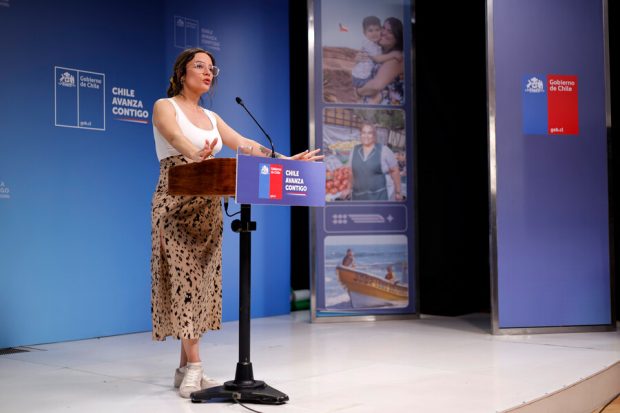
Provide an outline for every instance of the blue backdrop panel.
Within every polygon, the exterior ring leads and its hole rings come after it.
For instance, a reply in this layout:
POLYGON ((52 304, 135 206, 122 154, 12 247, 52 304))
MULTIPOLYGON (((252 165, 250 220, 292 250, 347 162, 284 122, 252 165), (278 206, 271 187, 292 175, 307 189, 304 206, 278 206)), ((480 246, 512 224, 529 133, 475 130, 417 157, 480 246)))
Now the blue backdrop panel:
POLYGON ((611 323, 608 195, 603 10, 601 1, 581 0, 504 0, 493 2, 493 29, 496 96, 497 222, 497 295, 499 328, 602 325, 611 323), (576 76, 577 84, 566 90, 566 101, 578 95, 578 106, 561 105, 563 97, 556 100, 549 95, 557 92, 553 78, 563 76, 576 76), (546 110, 550 120, 563 116, 568 124, 579 127, 577 133, 563 134, 547 125, 546 110))
MULTIPOLYGON (((129 3, 115 0, 84 2, 65 0, 53 3, 41 1, 11 2, 10 7, 0 9, 0 36, 8 41, 2 43, 0 75, 5 80, 0 100, 3 121, 0 125, 0 314, 0 347, 66 340, 150 330, 150 204, 158 173, 150 120, 151 103, 164 95, 173 58, 179 52, 169 40, 174 23, 167 10, 177 7, 162 0, 129 3)), ((197 2, 192 5, 197 20, 206 15, 215 35, 204 33, 204 40, 212 43, 216 34, 222 41, 222 78, 217 88, 214 109, 243 134, 260 137, 234 104, 234 96, 241 94, 278 141, 288 143, 288 44, 287 9, 284 0, 255 7, 250 1, 221 5, 218 11, 197 2), (252 18, 238 24, 234 17, 242 6, 252 18)), ((256 209, 254 215, 259 223, 254 245, 254 316, 263 316, 288 312, 289 268, 288 254, 281 258, 277 251, 288 251, 288 208, 256 209)), ((237 237, 230 233, 226 222, 224 269, 224 319, 237 318, 237 237)), ((189 38, 199 33, 189 21, 189 38)))
POLYGON ((87 8, 83 2, 66 0, 61 2, 34 1, 14 3, 0 11, 0 36, 4 39, 0 77, 11 80, 4 83, 0 103, 3 121, 0 127, 0 179, 9 190, 9 198, 0 199, 0 248, 2 255, 0 266, 0 347, 72 339, 146 330, 150 328, 149 260, 150 250, 150 197, 156 178, 156 163, 151 156, 153 149, 150 125, 112 120, 111 87, 118 86, 134 89, 143 102, 152 102, 158 85, 165 76, 162 56, 147 49, 143 45, 164 43, 159 10, 164 2, 157 1, 148 5, 117 0, 89 2, 87 8), (85 128, 77 128, 78 116, 55 118, 55 111, 75 111, 81 104, 85 128), (83 86, 79 105, 77 94, 80 80, 78 71, 102 82, 83 86), (66 81, 56 76, 58 72, 71 74, 66 81), (75 87, 66 86, 72 77, 75 87), (56 66, 73 70, 55 70, 56 66), (74 127, 54 126, 58 123, 74 127))

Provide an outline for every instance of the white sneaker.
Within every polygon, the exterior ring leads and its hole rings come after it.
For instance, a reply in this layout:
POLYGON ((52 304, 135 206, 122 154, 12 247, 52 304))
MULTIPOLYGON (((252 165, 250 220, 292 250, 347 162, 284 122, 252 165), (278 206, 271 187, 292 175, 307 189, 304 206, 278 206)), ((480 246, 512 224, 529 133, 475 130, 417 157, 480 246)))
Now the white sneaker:
POLYGON ((179 388, 182 381, 185 375, 185 372, 186 368, 184 367, 180 367, 175 370, 175 372, 173 384, 174 388, 179 388))
POLYGON ((205 389, 222 385, 223 384, 218 381, 211 378, 210 378, 203 374, 203 376, 201 382, 201 389, 205 389))
POLYGON ((180 385, 179 390, 179 395, 184 398, 189 398, 192 393, 201 390, 201 381, 203 374, 203 368, 199 365, 187 365, 186 368, 186 372, 184 377, 180 385))
MULTIPOLYGON (((174 388, 179 388, 185 376, 186 371, 186 367, 180 367, 175 370, 174 380, 173 384, 174 388)), ((221 385, 222 384, 214 379, 207 377, 204 373, 201 380, 201 389, 204 389, 221 385)))

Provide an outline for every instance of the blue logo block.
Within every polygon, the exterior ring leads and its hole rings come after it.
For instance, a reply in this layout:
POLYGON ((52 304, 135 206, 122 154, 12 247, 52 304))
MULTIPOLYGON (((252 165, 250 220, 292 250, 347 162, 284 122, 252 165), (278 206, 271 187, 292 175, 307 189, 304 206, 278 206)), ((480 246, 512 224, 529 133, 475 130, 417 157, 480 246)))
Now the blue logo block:
POLYGON ((259 165, 259 198, 264 199, 270 199, 270 168, 269 164, 261 163, 259 165))
POLYGON ((529 75, 522 78, 522 86, 523 106, 522 110, 523 114, 523 133, 526 135, 547 135, 548 131, 548 110, 546 84, 545 76, 541 75, 529 75))

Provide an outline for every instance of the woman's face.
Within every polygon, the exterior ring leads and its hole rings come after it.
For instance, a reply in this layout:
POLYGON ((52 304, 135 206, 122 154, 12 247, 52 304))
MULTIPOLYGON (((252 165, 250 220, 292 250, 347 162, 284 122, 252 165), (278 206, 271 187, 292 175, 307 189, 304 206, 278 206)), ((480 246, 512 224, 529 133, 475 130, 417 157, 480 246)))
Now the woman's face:
POLYGON ((186 67, 186 73, 183 85, 184 89, 188 89, 200 94, 206 93, 210 89, 213 79, 213 71, 218 69, 213 69, 212 59, 205 53, 197 53, 190 62, 189 61, 186 67))
POLYGON ((375 134, 374 129, 372 126, 368 125, 364 125, 361 130, 360 133, 360 140, 362 144, 362 145, 367 146, 373 145, 375 142, 375 134))
POLYGON ((381 36, 379 40, 379 44, 384 50, 388 51, 392 49, 396 44, 396 39, 392 31, 392 27, 387 20, 383 25, 381 32, 381 36))

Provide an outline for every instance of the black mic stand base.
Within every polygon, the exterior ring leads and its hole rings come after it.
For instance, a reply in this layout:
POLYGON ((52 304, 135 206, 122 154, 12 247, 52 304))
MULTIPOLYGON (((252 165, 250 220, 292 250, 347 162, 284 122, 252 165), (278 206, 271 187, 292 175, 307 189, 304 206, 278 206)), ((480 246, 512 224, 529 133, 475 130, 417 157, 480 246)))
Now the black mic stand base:
POLYGON ((224 385, 205 389, 195 392, 191 394, 191 401, 194 403, 202 403, 210 401, 234 401, 244 403, 269 404, 278 405, 286 403, 289 399, 287 395, 259 380, 255 380, 242 386, 235 384, 234 381, 227 381, 224 385))

